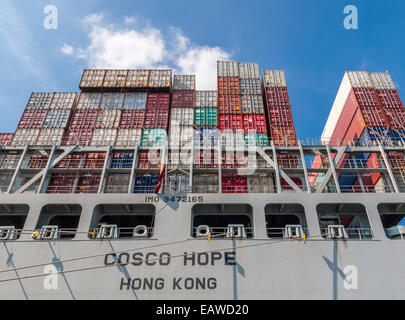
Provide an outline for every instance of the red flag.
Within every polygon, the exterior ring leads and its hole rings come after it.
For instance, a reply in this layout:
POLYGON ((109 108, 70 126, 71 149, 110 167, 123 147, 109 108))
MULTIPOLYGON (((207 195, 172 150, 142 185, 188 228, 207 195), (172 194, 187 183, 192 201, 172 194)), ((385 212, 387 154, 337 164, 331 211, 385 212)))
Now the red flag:
POLYGON ((163 179, 165 174, 166 165, 165 163, 158 179, 158 182, 154 190, 154 193, 157 194, 158 194, 161 188, 163 179))

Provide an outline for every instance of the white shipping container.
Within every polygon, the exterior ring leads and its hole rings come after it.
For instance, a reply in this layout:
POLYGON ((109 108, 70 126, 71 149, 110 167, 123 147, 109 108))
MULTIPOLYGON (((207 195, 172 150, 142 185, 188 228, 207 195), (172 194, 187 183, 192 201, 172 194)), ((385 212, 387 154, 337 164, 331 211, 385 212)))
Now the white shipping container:
POLYGON ((69 109, 73 109, 76 104, 77 100, 77 93, 75 92, 55 92, 50 107, 52 109, 64 109, 68 110, 69 109))
POLYGON ((170 130, 170 137, 169 135, 170 142, 170 146, 176 146, 180 147, 187 146, 191 146, 193 142, 193 133, 194 131, 192 126, 182 126, 180 127, 171 127, 170 130))
POLYGON ((17 166, 20 159, 20 154, 15 154, 9 153, 5 154, 4 153, 0 154, 0 169, 15 169, 17 166))
POLYGON ((92 137, 90 143, 91 146, 111 146, 115 145, 116 138, 117 134, 117 130, 115 129, 94 129, 92 137))
POLYGON ((219 191, 219 182, 218 175, 216 174, 195 174, 193 178, 193 192, 196 193, 218 193, 219 191))
POLYGON ((255 114, 264 114, 264 107, 262 97, 261 95, 242 95, 241 98, 241 105, 242 113, 255 114))
POLYGON ((72 111, 70 110, 49 110, 46 115, 44 121, 42 125, 43 128, 65 128, 68 126, 68 122, 70 118, 72 111))
POLYGON ((50 108, 54 93, 46 92, 35 92, 31 94, 30 98, 26 107, 26 109, 46 109, 50 108))
POLYGON ((127 76, 126 83, 125 87, 133 87, 144 88, 148 87, 148 83, 150 71, 148 70, 129 70, 127 76))
POLYGON ((62 145, 63 137, 64 137, 65 129, 42 129, 35 144, 35 145, 46 146, 54 145, 58 146, 62 145))
POLYGON ((100 105, 102 97, 102 93, 81 93, 79 99, 77 107, 79 109, 98 109, 100 105))
POLYGON ((241 79, 240 82, 240 91, 242 95, 260 95, 261 93, 261 87, 260 80, 258 79, 241 79))
POLYGON ((217 75, 220 77, 239 77, 239 65, 237 61, 217 61, 217 75))
POLYGON ((104 78, 103 87, 124 87, 126 83, 127 72, 129 72, 126 70, 106 70, 105 76, 104 78))
POLYGON ((374 88, 378 90, 395 90, 396 88, 388 72, 384 73, 370 73, 370 76, 373 83, 374 88))
POLYGON ((217 106, 217 91, 196 91, 196 100, 195 105, 197 108, 202 107, 211 107, 216 108, 217 106))
POLYGON ((128 174, 116 173, 118 174, 109 174, 106 179, 105 184, 104 193, 127 193, 128 191, 129 183, 130 179, 130 175, 128 174))
POLYGON ((13 139, 10 145, 15 147, 19 146, 34 145, 37 139, 40 132, 40 129, 17 129, 14 134, 13 139))
POLYGON ((172 74, 172 70, 151 70, 149 76, 148 87, 157 88, 166 88, 171 87, 172 74))
POLYGON ((247 179, 248 189, 248 193, 274 193, 276 192, 273 177, 265 175, 260 175, 262 176, 248 176, 247 179))
POLYGON ((125 93, 125 96, 123 104, 123 109, 134 109, 139 110, 144 109, 146 108, 147 100, 147 93, 145 92, 142 92, 138 93, 125 93))
POLYGON ((100 129, 115 129, 119 127, 120 120, 121 114, 121 110, 113 109, 104 109, 99 111, 97 117, 95 125, 95 128, 100 129))
POLYGON ((193 126, 194 118, 194 109, 190 108, 172 108, 171 113, 170 121, 171 125, 186 126, 193 126))
POLYGON ((174 75, 173 89, 176 90, 195 90, 195 75, 174 75))
POLYGON ((142 133, 142 129, 119 129, 117 133, 116 142, 116 146, 135 146, 140 145, 142 133))
POLYGON ((120 109, 122 108, 125 96, 125 93, 113 92, 109 92, 111 93, 104 93, 102 94, 102 98, 100 106, 101 109, 120 109))
POLYGON ((375 184, 374 189, 376 193, 386 193, 386 187, 384 181, 383 177, 379 178, 377 182, 375 184))
POLYGON ((255 79, 259 79, 260 81, 260 76, 259 67, 258 63, 239 63, 239 77, 243 79, 249 79, 247 78, 255 79))
POLYGON ((263 75, 262 75, 264 87, 287 87, 287 85, 284 71, 282 70, 263 70, 263 75))
POLYGON ((352 88, 371 88, 373 87, 373 83, 369 74, 367 71, 346 71, 346 73, 349 79, 352 88))
POLYGON ((105 74, 105 70, 85 69, 87 70, 84 70, 80 84, 80 87, 91 87, 95 88, 102 87, 105 74))

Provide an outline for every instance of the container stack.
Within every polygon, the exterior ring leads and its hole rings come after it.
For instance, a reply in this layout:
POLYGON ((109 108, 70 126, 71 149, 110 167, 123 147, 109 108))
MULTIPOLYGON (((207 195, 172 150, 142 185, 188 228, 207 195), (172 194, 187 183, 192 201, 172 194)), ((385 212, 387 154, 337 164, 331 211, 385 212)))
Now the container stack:
POLYGON ((247 145, 252 144, 255 140, 257 146, 266 147, 268 146, 267 132, 267 128, 264 108, 261 88, 259 67, 257 63, 239 63, 240 93, 241 91, 241 105, 242 117, 244 132, 244 139, 247 145))
POLYGON ((197 170, 193 177, 193 192, 198 193, 217 193, 219 189, 219 178, 217 173, 212 173, 211 169, 218 169, 218 154, 216 149, 219 138, 218 119, 218 100, 217 91, 196 91, 194 126, 194 157, 193 162, 195 170, 197 170))
POLYGON ((77 102, 77 94, 73 92, 56 92, 54 93, 32 93, 25 110, 21 118, 16 131, 11 142, 11 146, 38 145, 59 145, 63 144, 63 139, 67 125, 77 102))
POLYGON ((13 138, 13 133, 0 133, 0 146, 8 146, 10 145, 13 138))
MULTIPOLYGON (((265 96, 266 108, 269 126, 269 132, 274 145, 279 146, 297 146, 297 141, 296 134, 289 97, 284 70, 264 70, 262 75, 263 81, 263 85, 265 96)), ((298 168, 298 159, 296 155, 278 155, 277 160, 280 168, 298 168)), ((301 177, 290 177, 301 189, 303 184, 301 177)), ((291 188, 282 177, 281 179, 281 187, 285 190, 290 190, 291 188)))

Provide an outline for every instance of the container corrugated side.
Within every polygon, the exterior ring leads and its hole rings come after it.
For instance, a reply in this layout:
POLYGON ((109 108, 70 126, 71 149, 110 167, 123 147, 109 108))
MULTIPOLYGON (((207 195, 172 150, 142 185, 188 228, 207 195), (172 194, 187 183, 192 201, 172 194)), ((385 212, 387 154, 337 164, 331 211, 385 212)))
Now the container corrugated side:
POLYGON ((195 90, 195 75, 174 75, 173 89, 176 90, 195 90))
POLYGON ((346 73, 345 73, 348 77, 350 83, 353 88, 373 88, 373 83, 369 74, 367 71, 346 71, 346 73))
POLYGON ((166 193, 171 194, 185 194, 191 192, 192 187, 190 185, 189 176, 182 174, 169 174, 167 178, 167 182, 165 190, 166 193))
POLYGON ((46 115, 42 124, 42 128, 66 128, 68 125, 72 112, 71 110, 66 110, 63 109, 59 110, 49 110, 46 115))
POLYGON ((397 90, 376 90, 376 93, 378 97, 379 101, 381 105, 384 109, 400 108, 404 108, 404 106, 400 97, 397 90))
POLYGON ((217 75, 220 77, 239 77, 239 65, 237 61, 217 61, 217 75))
POLYGON ((100 106, 101 101, 102 97, 102 93, 81 93, 78 101, 77 108, 78 109, 98 109, 100 106))
POLYGON ((218 77, 217 79, 218 87, 217 85, 219 95, 239 95, 241 91, 240 90, 240 82, 239 77, 218 77))
POLYGON ((89 128, 69 128, 63 140, 63 145, 71 145, 88 146, 90 142, 92 135, 93 129, 89 128))
POLYGON ((197 91, 195 92, 196 96, 195 105, 197 108, 202 107, 217 107, 217 91, 197 91))
POLYGON ((292 126, 294 125, 292 113, 291 108, 288 106, 274 106, 268 109, 269 121, 270 124, 276 126, 292 126))
POLYGON ((260 76, 259 67, 258 63, 253 63, 239 62, 239 77, 242 79, 259 79, 260 81, 260 76))
POLYGON ((171 106, 173 107, 177 107, 194 108, 195 104, 195 92, 193 91, 181 90, 183 91, 173 91, 172 97, 172 101, 171 106))
POLYGON ((40 130, 38 129, 17 129, 14 134, 13 137, 12 141, 10 145, 15 147, 19 146, 34 145, 37 139, 40 132, 40 130))
POLYGON ((148 94, 145 92, 142 92, 138 93, 125 93, 125 98, 123 104, 123 109, 130 109, 141 110, 146 108, 148 94))
POLYGON ((128 70, 106 70, 104 79, 103 83, 103 87, 112 88, 120 88, 125 87, 127 74, 128 70))
POLYGON ((258 79, 241 79, 240 82, 240 93, 243 95, 261 95, 261 87, 260 80, 258 79))
POLYGON ((275 145, 278 146, 286 146, 290 145, 295 146, 297 145, 297 141, 295 129, 293 126, 284 126, 282 127, 270 126, 271 138, 275 145))
POLYGON ((152 129, 155 128, 159 128, 163 129, 168 127, 169 111, 168 109, 159 109, 155 110, 147 109, 145 115, 144 128, 152 129))
POLYGON ((25 110, 23 113, 18 125, 18 129, 39 129, 41 128, 47 112, 46 110, 25 110))
POLYGON ((114 92, 111 92, 107 93, 103 93, 102 95, 102 99, 100 104, 100 108, 103 109, 121 109, 123 105, 125 96, 125 93, 114 92))
POLYGON ((50 108, 54 93, 46 92, 33 92, 30 97, 26 107, 26 109, 48 109, 50 108))
POLYGON ((90 109, 79 109, 74 111, 71 120, 69 124, 69 128, 75 129, 80 128, 85 128, 90 129, 94 128, 96 119, 97 119, 98 114, 98 110, 90 109))
POLYGON ((68 110, 72 109, 76 106, 78 98, 77 93, 75 92, 55 92, 50 107, 52 109, 63 109, 68 110))
POLYGON ((144 124, 145 120, 145 110, 133 110, 123 109, 121 115, 119 126, 119 128, 124 129, 133 129, 142 128, 144 124))
POLYGON ((85 69, 83 73, 80 83, 79 87, 82 88, 100 88, 103 86, 103 82, 106 70, 96 69, 85 69))
POLYGON ((263 70, 262 76, 263 82, 264 87, 287 87, 287 85, 284 71, 282 70, 263 70))
POLYGON ((219 127, 221 131, 228 129, 231 130, 235 131, 236 130, 243 129, 243 127, 242 116, 240 115, 220 114, 219 117, 219 127))
POLYGON ((142 133, 142 129, 118 129, 116 140, 116 146, 135 146, 140 145, 141 141, 142 133))
POLYGON ((242 116, 243 126, 245 133, 267 133, 267 129, 265 116, 263 115, 258 115, 246 114, 242 116))
POLYGON ((378 90, 395 90, 396 88, 394 83, 391 78, 389 73, 387 72, 385 73, 371 73, 369 74, 373 84, 373 87, 378 90))
POLYGON ((167 140, 167 134, 166 130, 162 129, 144 129, 142 132, 141 142, 141 146, 146 147, 161 147, 165 145, 167 140))
POLYGON ((193 193, 218 193, 219 191, 219 179, 217 174, 195 174, 193 177, 193 193))
POLYGON ((169 109, 170 103, 170 94, 168 93, 148 93, 147 100, 146 109, 152 110, 163 109, 169 109))
POLYGON ((171 88, 172 80, 172 71, 170 70, 150 70, 149 80, 148 83, 148 87, 155 88, 171 88))
POLYGON ((47 146, 54 145, 59 146, 63 144, 63 140, 65 131, 65 129, 61 128, 56 128, 52 129, 43 129, 41 130, 36 142, 35 145, 43 146, 47 146))
POLYGON ((13 133, 0 133, 0 146, 6 146, 10 145, 11 142, 13 138, 13 133))
POLYGON ((128 72, 125 86, 129 88, 146 88, 148 87, 148 83, 150 71, 148 70, 129 70, 128 72))
POLYGON ((275 185, 274 182, 274 178, 265 174, 261 174, 263 175, 255 176, 248 176, 247 179, 248 193, 275 193, 276 191, 275 185))
POLYGON ((186 146, 191 146, 193 142, 193 138, 194 130, 192 126, 182 126, 180 127, 171 127, 169 131, 169 140, 170 146, 177 146, 181 147, 186 146))
POLYGON ((90 143, 91 146, 111 146, 115 145, 117 133, 117 129, 95 129, 93 132, 92 137, 90 143))
POLYGON ((98 112, 97 118, 95 124, 95 128, 100 129, 115 129, 119 127, 121 115, 121 110, 113 109, 103 109, 98 112))
POLYGON ((218 116, 217 109, 215 108, 196 108, 195 110, 194 125, 198 127, 198 126, 203 127, 207 126, 210 127, 214 127, 218 125, 218 116))
POLYGON ((241 114, 241 99, 239 95, 219 95, 218 98, 218 112, 221 114, 241 114))
POLYGON ((242 113, 259 114, 264 114, 264 109, 263 100, 261 95, 242 95, 241 98, 241 105, 242 113))
POLYGON ((170 124, 172 125, 176 124, 182 126, 192 126, 194 121, 194 109, 188 108, 172 108, 171 111, 170 120, 170 124))
POLYGON ((128 191, 130 178, 130 174, 122 173, 116 173, 112 174, 108 174, 106 178, 104 190, 104 193, 127 193, 128 191))

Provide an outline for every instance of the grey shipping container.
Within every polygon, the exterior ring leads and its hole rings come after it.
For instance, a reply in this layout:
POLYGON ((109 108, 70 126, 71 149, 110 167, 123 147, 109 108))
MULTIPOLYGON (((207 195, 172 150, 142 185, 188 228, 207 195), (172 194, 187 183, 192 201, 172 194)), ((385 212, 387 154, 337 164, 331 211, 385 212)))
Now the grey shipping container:
POLYGON ((249 79, 247 78, 254 79, 259 79, 260 81, 260 76, 259 67, 258 63, 246 63, 240 62, 239 65, 239 77, 243 79, 249 79))
POLYGON ((74 108, 77 102, 77 93, 75 92, 55 92, 50 107, 52 109, 66 109, 66 110, 74 108))
POLYGON ((101 101, 102 97, 102 93, 81 93, 79 99, 77 106, 78 109, 98 109, 100 106, 101 101))
POLYGON ((220 77, 239 77, 239 65, 237 61, 217 61, 217 75, 220 77))
POLYGON ((169 88, 171 87, 172 77, 172 71, 170 70, 151 70, 149 76, 148 87, 155 88, 169 88))
POLYGON ((242 95, 260 95, 261 93, 261 87, 260 80, 258 79, 241 79, 240 82, 240 91, 242 95))
POLYGON ((124 93, 116 92, 110 92, 108 93, 104 93, 102 94, 102 98, 100 106, 101 109, 121 109, 123 105, 125 95, 124 93))
POLYGON ((44 121, 42 125, 43 128, 66 128, 68 124, 68 122, 71 116, 72 112, 71 110, 49 110, 46 115, 44 121))
POLYGON ((286 81, 285 74, 283 70, 263 70, 263 74, 262 79, 263 77, 263 83, 264 87, 287 87, 286 81))
POLYGON ((217 107, 217 91, 196 91, 196 98, 195 105, 197 108, 200 107, 217 107))
POLYGON ((174 75, 173 89, 176 90, 195 90, 195 75, 174 75))
POLYGON ((147 98, 147 92, 135 93, 131 92, 133 93, 125 93, 125 96, 123 104, 123 109, 134 109, 139 110, 144 109, 146 108, 147 98))
POLYGON ((242 113, 247 114, 264 114, 264 107, 262 97, 261 95, 242 95, 241 98, 241 105, 242 113))
POLYGON ((48 92, 35 92, 31 94, 30 98, 26 107, 26 109, 48 109, 50 108, 54 93, 48 92))

